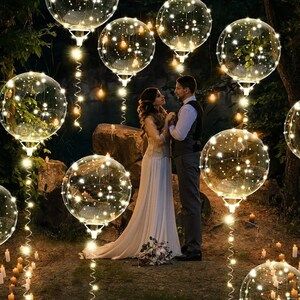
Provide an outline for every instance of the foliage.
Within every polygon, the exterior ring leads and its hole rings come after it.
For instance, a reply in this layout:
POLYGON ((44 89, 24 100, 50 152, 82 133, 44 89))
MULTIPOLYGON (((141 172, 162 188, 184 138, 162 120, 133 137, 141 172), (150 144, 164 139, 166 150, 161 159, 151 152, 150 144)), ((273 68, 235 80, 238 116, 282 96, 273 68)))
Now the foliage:
POLYGON ((254 59, 255 55, 259 54, 261 52, 260 50, 261 46, 264 49, 267 44, 267 43, 266 39, 261 36, 257 36, 253 35, 251 31, 248 31, 246 38, 247 42, 247 44, 238 47, 235 51, 235 56, 239 58, 243 63, 244 61, 244 66, 246 70, 251 70, 254 65, 255 65, 254 59), (253 56, 250 54, 254 54, 253 56))
POLYGON ((263 139, 264 143, 269 146, 269 154, 271 158, 271 176, 275 177, 282 180, 282 170, 285 159, 286 145, 283 133, 283 128, 288 108, 288 103, 286 100, 286 94, 281 82, 277 80, 275 80, 268 83, 258 85, 250 96, 249 123, 249 129, 258 133, 259 137, 263 139))
MULTIPOLYGON (((30 0, 26 1, 20 0, 0 1, 0 29, 1 33, 0 40, 0 51, 1 55, 0 68, 0 81, 3 82, 14 76, 15 72, 21 67, 23 67, 32 55, 39 57, 42 55, 42 48, 50 45, 50 40, 55 34, 52 30, 53 25, 45 28, 41 28, 36 24, 41 15, 40 8, 40 0, 30 0)), ((20 162, 25 153, 21 149, 20 144, 5 132, 1 126, 0 133, 0 166, 0 184, 11 190, 9 191, 21 201, 24 197, 24 192, 26 188, 25 183, 26 172, 22 169, 20 162)), ((38 157, 34 157, 34 168, 31 170, 33 182, 37 182, 37 169, 42 160, 38 157)), ((37 199, 38 195, 36 189, 32 189, 32 197, 37 199)), ((34 100, 29 98, 29 104, 34 100)))
POLYGON ((171 262, 172 254, 172 250, 171 252, 169 248, 165 242, 160 242, 160 243, 154 238, 150 236, 150 238, 148 242, 142 245, 142 247, 140 252, 138 256, 138 262, 139 266, 154 265, 158 266, 159 265, 166 264, 171 262))
POLYGON ((48 46, 51 44, 46 40, 51 36, 55 36, 55 33, 51 30, 52 26, 40 29, 35 27, 33 20, 39 16, 40 14, 39 8, 40 2, 39 0, 30 0, 26 1, 18 0, 13 0, 9 1, 0 1, 0 29, 1 33, 0 40, 0 51, 1 55, 0 70, 1 77, 5 80, 12 77, 16 69, 16 64, 25 65, 31 55, 36 55, 40 57, 42 53, 42 49, 44 46, 48 46))

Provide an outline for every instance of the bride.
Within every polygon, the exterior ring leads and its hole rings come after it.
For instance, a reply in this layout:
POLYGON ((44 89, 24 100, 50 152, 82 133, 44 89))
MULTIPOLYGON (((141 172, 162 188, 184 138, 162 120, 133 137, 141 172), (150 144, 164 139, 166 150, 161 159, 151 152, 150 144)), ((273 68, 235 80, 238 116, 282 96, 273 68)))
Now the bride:
POLYGON ((165 98, 157 88, 152 87, 144 90, 140 97, 138 109, 139 117, 142 129, 148 140, 148 146, 142 161, 140 185, 135 208, 130 221, 124 231, 115 242, 112 242, 99 247, 91 252, 86 249, 83 251, 86 258, 104 258, 119 259, 138 256, 143 244, 148 242, 150 237, 156 238, 160 242, 167 242, 173 256, 181 255, 181 253, 175 219, 171 177, 171 167, 169 149, 169 133, 168 126, 173 115, 168 115, 162 106, 165 104, 165 98))

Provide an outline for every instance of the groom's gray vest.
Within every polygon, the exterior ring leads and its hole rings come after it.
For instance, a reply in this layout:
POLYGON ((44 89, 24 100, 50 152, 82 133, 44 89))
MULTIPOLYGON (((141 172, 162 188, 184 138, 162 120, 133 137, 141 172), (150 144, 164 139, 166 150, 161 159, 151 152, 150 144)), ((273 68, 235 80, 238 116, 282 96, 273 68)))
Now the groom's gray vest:
POLYGON ((201 145, 198 143, 201 143, 201 139, 200 136, 202 132, 202 110, 201 106, 197 102, 192 100, 183 105, 188 105, 188 104, 193 106, 197 112, 197 117, 193 124, 192 124, 191 128, 186 137, 183 141, 179 141, 174 139, 172 139, 172 157, 175 158, 179 156, 195 152, 197 152, 201 150, 201 145))

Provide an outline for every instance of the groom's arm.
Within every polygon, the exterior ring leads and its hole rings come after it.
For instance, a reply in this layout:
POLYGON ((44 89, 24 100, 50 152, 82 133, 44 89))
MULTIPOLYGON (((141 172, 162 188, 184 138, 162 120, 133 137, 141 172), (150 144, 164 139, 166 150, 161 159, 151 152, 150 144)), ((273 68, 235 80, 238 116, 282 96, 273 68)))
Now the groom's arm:
POLYGON ((190 105, 185 105, 181 108, 179 117, 176 125, 175 126, 173 125, 169 126, 169 130, 171 135, 174 139, 179 141, 183 141, 186 137, 197 117, 197 113, 195 109, 190 105))

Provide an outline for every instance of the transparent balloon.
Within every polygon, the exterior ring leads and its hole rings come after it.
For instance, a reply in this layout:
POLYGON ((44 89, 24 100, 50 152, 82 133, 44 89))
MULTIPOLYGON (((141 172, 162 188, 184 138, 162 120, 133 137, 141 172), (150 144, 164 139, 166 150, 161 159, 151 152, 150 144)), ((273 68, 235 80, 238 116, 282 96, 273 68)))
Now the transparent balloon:
POLYGON ((232 128, 221 132, 212 137, 205 145, 201 153, 201 159, 200 166, 203 178, 207 185, 216 193, 224 199, 227 205, 234 205, 259 189, 267 178, 269 167, 269 158, 267 148, 257 136, 245 130, 232 128))
POLYGON ((150 63, 153 58, 155 50, 155 39, 152 31, 148 29, 147 25, 135 18, 130 18, 124 17, 110 22, 103 30, 100 35, 98 42, 98 50, 100 57, 104 64, 116 74, 117 74, 124 87, 126 86, 131 77, 135 75, 146 67, 150 63))
POLYGON ((290 265, 286 262, 267 261, 267 262, 258 266, 251 270, 244 280, 241 287, 240 292, 240 296, 239 300, 251 300, 268 299, 285 300, 283 299, 291 300, 293 299, 298 300, 300 295, 300 272, 295 268, 290 265))
POLYGON ((10 192, 2 186, 0 186, 0 204, 1 202, 0 209, 0 245, 1 245, 7 241, 11 236, 15 230, 17 221, 18 213, 17 207, 16 204, 16 200, 15 198, 11 196, 10 192))
POLYGON ((284 134, 286 142, 291 151, 299 158, 300 158, 300 101, 299 101, 294 104, 294 105, 290 110, 287 115, 284 126, 284 134))
POLYGON ((67 171, 62 184, 62 193, 64 202, 70 213, 87 226, 94 239, 96 237, 101 228, 121 215, 125 210, 129 203, 131 194, 131 184, 128 171, 127 173, 123 166, 108 155, 104 156, 100 155, 91 155, 83 158, 74 163, 67 171))
POLYGON ((25 144, 27 149, 31 149, 35 145, 47 139, 52 135, 57 132, 64 122, 67 109, 67 104, 64 91, 56 81, 50 77, 42 73, 32 72, 28 72, 16 76, 8 81, 4 86, 0 94, 0 100, 2 103, 2 110, 0 116, 0 121, 7 131, 18 140, 25 144))
POLYGON ((88 0, 90 1, 82 0, 46 0, 46 5, 54 19, 68 29, 74 37, 81 44, 77 45, 80 46, 88 33, 98 27, 104 23, 113 15, 117 8, 118 4, 118 0, 88 0))
POLYGON ((189 53, 194 51, 198 47, 202 45, 208 38, 210 34, 212 26, 211 12, 201 0, 168 0, 163 4, 158 13, 156 21, 156 26, 158 34, 164 43, 168 46, 175 52, 182 62, 185 60, 189 53))
POLYGON ((279 62, 281 51, 279 36, 270 25, 258 19, 247 18, 236 21, 227 26, 221 34, 217 44, 217 57, 222 69, 235 80, 247 84, 254 84, 266 77, 275 70, 279 62))

